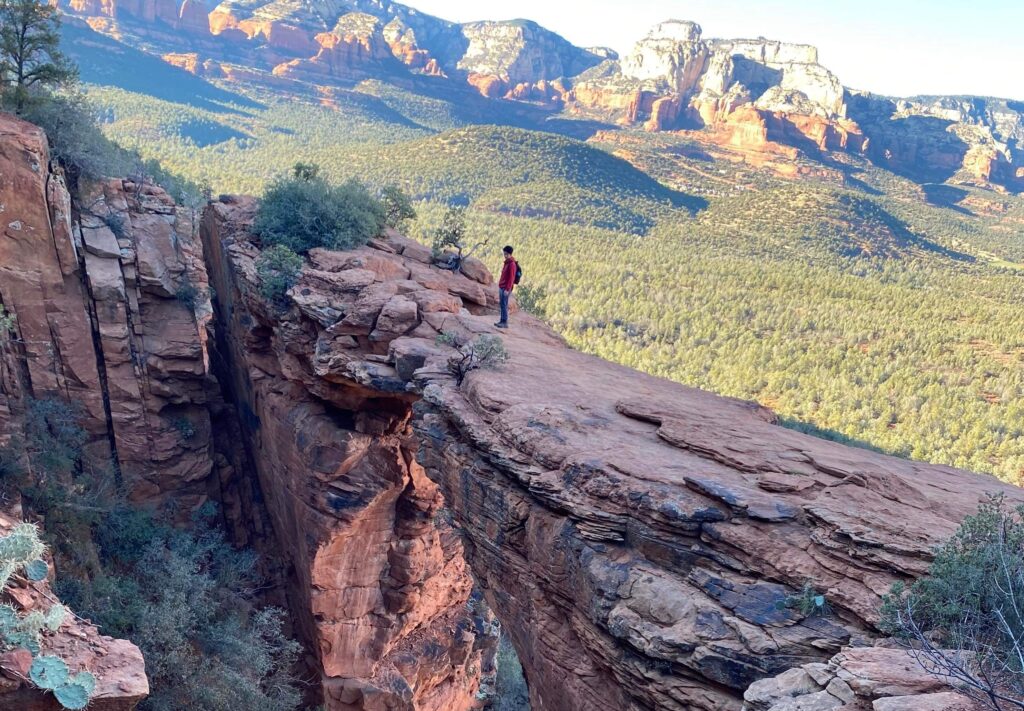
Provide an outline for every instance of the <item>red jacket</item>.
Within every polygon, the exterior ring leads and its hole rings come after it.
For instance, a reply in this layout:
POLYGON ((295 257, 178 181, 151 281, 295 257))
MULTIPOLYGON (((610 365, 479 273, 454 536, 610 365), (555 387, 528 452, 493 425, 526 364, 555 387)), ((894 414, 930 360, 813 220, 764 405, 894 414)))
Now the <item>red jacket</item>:
POLYGON ((512 291, 515 284, 515 278, 517 270, 517 264, 514 258, 510 258, 505 260, 498 284, 499 288, 508 291, 512 291))

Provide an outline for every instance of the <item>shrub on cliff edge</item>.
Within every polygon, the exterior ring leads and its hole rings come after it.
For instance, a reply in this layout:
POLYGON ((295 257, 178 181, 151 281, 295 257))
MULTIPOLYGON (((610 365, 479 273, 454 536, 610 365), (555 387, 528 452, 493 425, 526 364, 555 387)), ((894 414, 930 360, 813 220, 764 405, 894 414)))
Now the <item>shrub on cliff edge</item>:
POLYGON ((285 306, 285 293, 297 282, 302 270, 303 263, 302 258, 287 246, 278 244, 264 250, 256 262, 256 268, 260 281, 259 291, 262 296, 275 305, 285 306))
POLYGON ((339 186, 333 186, 324 179, 315 165, 298 163, 290 176, 278 178, 265 192, 252 229, 265 246, 283 245, 300 254, 306 254, 311 248, 350 249, 363 244, 372 237, 379 234, 385 223, 385 210, 381 203, 359 181, 351 180, 339 186))
POLYGON ((927 576, 907 587, 898 583, 884 600, 882 611, 883 629, 905 642, 910 652, 925 670, 949 683, 993 711, 1024 708, 1024 505, 1011 509, 1000 494, 981 505, 977 514, 966 518, 954 536, 938 550, 927 576))

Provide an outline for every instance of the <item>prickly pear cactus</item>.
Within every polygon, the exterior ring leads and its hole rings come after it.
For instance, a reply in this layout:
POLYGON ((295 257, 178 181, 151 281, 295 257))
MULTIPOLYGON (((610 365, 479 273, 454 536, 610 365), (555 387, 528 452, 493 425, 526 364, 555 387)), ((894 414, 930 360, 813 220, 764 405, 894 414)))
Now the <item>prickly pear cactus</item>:
POLYGON ((54 690, 55 697, 64 708, 74 710, 83 709, 88 705, 90 697, 95 687, 95 678, 90 672, 82 672, 72 677, 64 684, 54 690))
POLYGON ((69 670, 66 663, 61 659, 54 656, 42 655, 35 658, 29 672, 29 678, 38 688, 51 691, 66 684, 69 679, 69 670))
MULTIPOLYGON (((52 633, 58 631, 67 616, 67 610, 63 605, 54 604, 45 612, 36 610, 23 614, 10 604, 0 604, 0 651, 16 648, 26 648, 35 656, 29 672, 29 680, 39 689, 51 692, 63 708, 74 710, 85 709, 96 686, 96 679, 91 673, 83 671, 72 676, 66 662, 56 656, 40 655, 40 637, 44 629, 52 633)), ((5 588, 14 574, 23 573, 26 579, 38 582, 46 579, 49 572, 48 564, 41 558, 46 549, 40 540, 38 530, 34 525, 25 523, 14 527, 6 536, 0 536, 0 590, 5 588)))

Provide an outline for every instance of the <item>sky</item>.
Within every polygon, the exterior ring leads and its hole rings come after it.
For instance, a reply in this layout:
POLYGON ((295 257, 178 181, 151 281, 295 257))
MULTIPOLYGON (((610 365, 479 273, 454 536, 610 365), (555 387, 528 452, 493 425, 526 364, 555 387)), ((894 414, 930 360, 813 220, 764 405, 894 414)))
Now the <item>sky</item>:
POLYGON ((836 74, 847 87, 896 96, 927 94, 971 94, 1024 100, 1024 0, 760 0, 586 0, 526 0, 481 2, 477 0, 402 0, 419 10, 456 22, 523 18, 533 20, 580 46, 609 46, 623 54, 656 23, 668 19, 690 20, 702 25, 704 37, 763 37, 818 46, 820 62, 836 74))

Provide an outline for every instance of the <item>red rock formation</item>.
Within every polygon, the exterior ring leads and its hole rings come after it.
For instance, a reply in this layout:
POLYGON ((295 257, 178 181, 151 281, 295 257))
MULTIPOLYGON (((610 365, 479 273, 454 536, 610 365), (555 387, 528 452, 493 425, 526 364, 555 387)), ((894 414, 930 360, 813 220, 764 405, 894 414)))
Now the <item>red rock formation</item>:
MULTIPOLYGON (((252 206, 244 201, 216 204, 207 215, 204 230, 218 294, 232 295, 223 306, 245 404, 268 507, 303 582, 295 587, 322 616, 302 623, 317 640, 324 665, 338 675, 325 688, 379 688, 399 633, 415 640, 407 615, 426 622, 461 595, 435 597, 419 612, 382 572, 382 543, 411 540, 432 572, 456 553, 418 523, 435 506, 411 454, 439 486, 463 536, 465 554, 489 603, 509 631, 526 670, 534 709, 737 709, 749 684, 800 664, 824 662, 846 646, 873 640, 881 596, 893 582, 923 574, 934 549, 990 491, 1024 501, 1022 492, 987 477, 853 449, 781 428, 765 408, 679 386, 570 350, 545 326, 523 314, 502 337, 511 357, 501 369, 474 371, 459 388, 446 365, 452 351, 434 342, 437 333, 492 334, 494 288, 430 268, 427 250, 395 236, 347 253, 313 252, 287 311, 274 313, 255 296, 254 249, 245 233, 252 206), (829 599, 833 614, 808 618, 784 603, 809 581, 829 599), (359 666, 337 628, 339 608, 347 630, 381 661, 359 666), (356 546, 356 537, 370 543, 358 572, 344 552, 356 546), (372 640, 363 629, 370 609, 380 623, 372 640)), ((431 590, 436 573, 401 575, 420 591, 431 590)), ((416 704, 418 673, 396 664, 416 704)), ((433 678, 459 679, 448 662, 431 668, 433 678)), ((397 569, 425 570, 402 558, 397 569)))
POLYGON ((797 709, 829 710, 870 708, 876 711, 981 711, 981 706, 947 686, 938 678, 927 673, 906 650, 882 647, 847 648, 825 663, 812 663, 793 668, 778 676, 755 682, 744 694, 744 711, 790 711, 797 709))
POLYGON ((648 120, 644 124, 644 129, 650 132, 663 131, 675 128, 683 112, 684 104, 680 97, 660 97, 652 103, 648 120))
MULTIPOLYGON (((96 677, 96 686, 88 707, 97 711, 130 711, 150 693, 142 656, 135 644, 101 635, 96 627, 69 614, 55 633, 43 633, 39 654, 57 656, 66 662, 71 672, 89 671, 96 677)), ((60 711, 62 707, 53 695, 37 689, 25 679, 32 660, 27 650, 15 649, 0 656, 0 711, 60 711)), ((21 615, 36 612, 45 612, 57 602, 47 581, 33 582, 15 577, 0 598, 2 604, 11 606, 21 615)), ((0 535, 9 531, 17 522, 0 513, 0 535)))
POLYGON ((60 173, 50 172, 46 139, 38 128, 9 117, 0 117, 0 218, 6 239, 0 239, 0 301, 16 318, 20 352, 10 365, 11 376, 0 381, 0 401, 8 411, 19 412, 26 397, 61 397, 81 404, 92 440, 88 452, 102 461, 114 456, 132 499, 143 501, 177 499, 185 511, 206 499, 206 480, 211 470, 209 396, 217 388, 208 371, 205 325, 211 315, 201 246, 193 236, 193 219, 160 188, 117 180, 81 187, 80 201, 74 209, 60 173))
POLYGON ((438 77, 447 78, 447 76, 440 66, 436 59, 432 58, 423 66, 423 74, 438 77))
POLYGON ((310 267, 294 290, 297 308, 281 314, 264 303, 255 291, 254 259, 259 253, 244 234, 254 214, 253 200, 215 203, 204 216, 203 233, 214 272, 222 330, 244 425, 269 514, 283 551, 296 572, 289 592, 295 620, 319 659, 325 705, 332 711, 384 709, 432 711, 473 709, 480 679, 482 654, 494 644, 485 619, 466 610, 472 586, 458 539, 438 514, 443 502, 437 488, 413 459, 417 447, 408 425, 414 395, 389 386, 384 363, 365 361, 364 385, 339 380, 345 354, 386 353, 388 342, 416 326, 422 315, 433 319, 460 309, 464 298, 492 304, 494 295, 466 277, 445 279, 442 271, 428 267, 430 251, 404 242, 394 243, 423 261, 408 261, 389 251, 362 249, 345 254, 313 250, 310 267), (320 359, 317 353, 340 357, 341 362, 320 359))
POLYGON ((198 53, 188 53, 184 54, 166 54, 161 57, 167 63, 185 70, 195 75, 202 76, 205 72, 205 68, 198 53))
POLYGON ((478 91, 483 96, 487 98, 499 98, 508 91, 508 87, 507 83, 499 77, 493 75, 471 74, 467 78, 467 83, 478 91))

